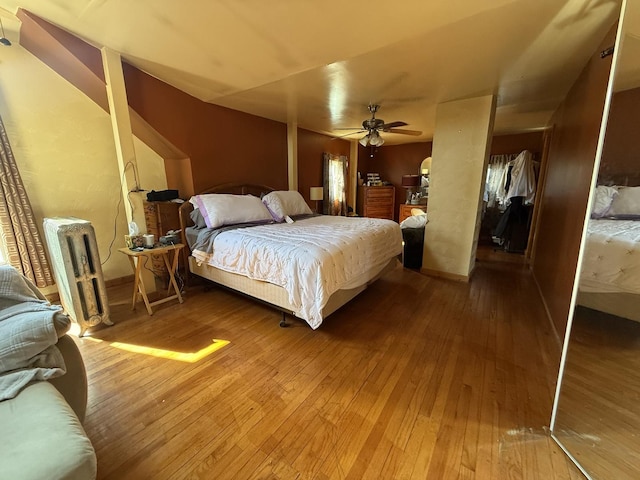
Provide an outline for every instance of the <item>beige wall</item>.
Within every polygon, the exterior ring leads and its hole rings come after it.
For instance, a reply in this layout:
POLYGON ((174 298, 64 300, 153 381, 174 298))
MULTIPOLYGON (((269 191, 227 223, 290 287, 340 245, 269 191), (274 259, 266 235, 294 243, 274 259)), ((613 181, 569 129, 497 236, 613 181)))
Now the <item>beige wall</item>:
POLYGON ((489 150, 495 112, 495 97, 490 95, 440 104, 437 108, 429 192, 429 224, 425 232, 425 245, 423 259, 423 270, 428 273, 466 280, 473 270, 480 219, 479 212, 487 158, 489 150))
MULTIPOLYGON (((37 219, 41 225, 44 217, 59 216, 74 216, 91 221, 96 232, 102 262, 109 256, 109 246, 115 236, 110 259, 102 267, 107 280, 132 274, 127 259, 116 250, 122 246, 127 227, 121 200, 119 175, 109 115, 86 96, 17 44, 2 48, 0 84, 0 109, 18 165, 37 219)), ((136 140, 135 145, 142 189, 166 189, 166 181, 163 161, 143 144, 136 140)))

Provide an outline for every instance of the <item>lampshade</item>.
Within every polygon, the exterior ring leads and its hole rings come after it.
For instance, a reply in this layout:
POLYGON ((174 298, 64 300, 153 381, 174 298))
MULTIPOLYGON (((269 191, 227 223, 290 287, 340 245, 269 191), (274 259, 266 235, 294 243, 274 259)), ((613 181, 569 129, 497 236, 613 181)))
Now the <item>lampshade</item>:
POLYGON ((402 178, 402 186, 405 187, 416 187, 420 185, 420 176, 418 175, 403 175, 402 178))
POLYGON ((316 201, 323 200, 323 187, 311 187, 310 190, 310 200, 314 200, 316 201))
POLYGON ((382 139, 377 131, 376 131, 371 134, 370 135, 369 143, 373 146, 380 146, 384 143, 384 139, 382 139))
POLYGON ((379 135, 378 131, 372 131, 366 135, 359 140, 360 144, 365 147, 369 145, 374 146, 380 146, 384 144, 384 139, 379 135))

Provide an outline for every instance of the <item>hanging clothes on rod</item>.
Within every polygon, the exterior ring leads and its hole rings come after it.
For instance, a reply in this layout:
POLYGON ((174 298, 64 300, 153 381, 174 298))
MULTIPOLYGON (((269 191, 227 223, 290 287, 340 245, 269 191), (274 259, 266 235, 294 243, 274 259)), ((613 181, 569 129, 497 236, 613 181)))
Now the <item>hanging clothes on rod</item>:
POLYGON ((526 248, 528 233, 531 217, 531 210, 530 206, 534 203, 536 187, 536 177, 532 152, 524 150, 513 161, 508 164, 504 174, 504 198, 508 206, 493 232, 493 240, 500 245, 504 245, 507 250, 522 251, 526 248))

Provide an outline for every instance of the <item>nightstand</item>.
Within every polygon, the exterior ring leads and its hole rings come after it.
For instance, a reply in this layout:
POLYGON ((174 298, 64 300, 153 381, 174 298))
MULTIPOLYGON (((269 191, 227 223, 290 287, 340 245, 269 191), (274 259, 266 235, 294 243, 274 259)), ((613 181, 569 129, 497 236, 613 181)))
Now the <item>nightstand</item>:
POLYGON ((132 305, 134 311, 139 294, 142 297, 149 315, 153 314, 151 307, 174 299, 178 299, 179 303, 184 303, 175 279, 175 274, 178 263, 179 254, 184 245, 182 244, 176 244, 167 246, 160 246, 149 249, 137 250, 133 250, 126 247, 118 250, 127 256, 134 271, 134 281, 132 305), (169 277, 169 285, 167 291, 167 297, 161 299, 153 302, 149 302, 141 274, 143 265, 147 259, 153 259, 153 257, 160 258, 167 270, 169 277), (173 257, 171 261, 169 259, 169 252, 173 252, 173 257), (174 295, 169 295, 173 287, 174 295))

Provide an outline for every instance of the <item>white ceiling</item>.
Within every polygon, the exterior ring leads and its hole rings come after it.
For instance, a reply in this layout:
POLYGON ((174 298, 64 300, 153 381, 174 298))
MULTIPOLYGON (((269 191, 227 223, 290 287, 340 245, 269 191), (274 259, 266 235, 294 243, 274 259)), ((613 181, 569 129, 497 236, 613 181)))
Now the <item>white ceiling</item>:
POLYGON ((340 0, 205 0, 186 2, 162 0, 0 0, 7 37, 15 43, 19 25, 13 14, 20 6, 99 47, 106 46, 121 53, 124 60, 196 97, 209 102, 284 122, 291 121, 310 130, 342 135, 336 128, 357 127, 368 117, 367 104, 380 103, 378 117, 388 121, 402 120, 410 124, 406 128, 423 131, 420 137, 384 134, 387 144, 432 139, 436 105, 442 102, 494 93, 499 97, 495 126, 497 134, 542 128, 618 16, 620 0, 419 0, 351 2, 340 0))

